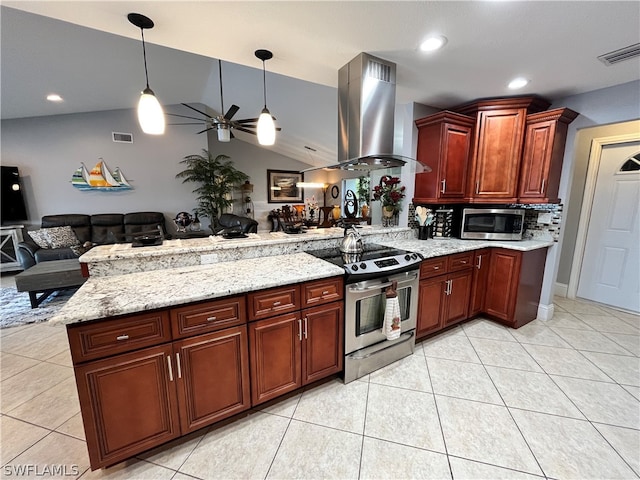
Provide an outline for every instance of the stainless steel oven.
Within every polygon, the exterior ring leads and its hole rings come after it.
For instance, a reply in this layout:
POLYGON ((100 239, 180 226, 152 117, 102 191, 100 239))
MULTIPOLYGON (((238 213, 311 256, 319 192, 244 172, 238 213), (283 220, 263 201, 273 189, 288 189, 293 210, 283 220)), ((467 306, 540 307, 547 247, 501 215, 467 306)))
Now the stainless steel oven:
POLYGON ((365 251, 361 254, 342 254, 334 249, 306 252, 343 267, 345 271, 345 343, 344 382, 348 383, 391 363, 413 353, 415 345, 415 333, 417 318, 419 273, 419 268, 422 258, 419 254, 377 245, 365 245, 365 251), (397 281, 397 291, 401 315, 401 336, 394 340, 387 340, 382 330, 386 305, 385 289, 397 281))

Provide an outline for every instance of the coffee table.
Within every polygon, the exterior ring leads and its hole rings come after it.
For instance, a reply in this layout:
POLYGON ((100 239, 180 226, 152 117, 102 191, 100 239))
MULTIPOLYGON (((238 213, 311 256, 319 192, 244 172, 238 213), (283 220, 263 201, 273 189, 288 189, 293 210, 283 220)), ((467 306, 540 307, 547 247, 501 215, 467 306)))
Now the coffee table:
POLYGON ((28 291, 31 305, 32 308, 37 308, 49 295, 55 291, 82 285, 88 279, 82 275, 80 264, 77 259, 67 259, 63 260, 45 261, 39 263, 15 276, 16 289, 21 292, 28 291), (37 293, 42 293, 38 297, 37 293))

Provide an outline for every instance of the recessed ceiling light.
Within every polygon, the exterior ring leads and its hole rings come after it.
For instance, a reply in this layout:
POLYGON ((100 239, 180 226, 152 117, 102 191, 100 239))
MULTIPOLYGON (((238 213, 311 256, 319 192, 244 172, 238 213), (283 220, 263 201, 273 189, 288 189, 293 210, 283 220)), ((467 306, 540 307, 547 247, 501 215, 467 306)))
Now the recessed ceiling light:
POLYGON ((525 78, 521 77, 519 77, 514 79, 508 84, 508 88, 513 90, 522 88, 528 84, 529 80, 525 78))
POLYGON ((434 35, 436 36, 431 36, 426 39, 422 42, 420 46, 420 50, 426 52, 431 52, 439 49, 443 47, 447 42, 447 38, 439 35, 434 35))
POLYGON ((61 96, 57 94, 50 94, 45 98, 49 101, 54 102, 62 102, 63 100, 61 96))

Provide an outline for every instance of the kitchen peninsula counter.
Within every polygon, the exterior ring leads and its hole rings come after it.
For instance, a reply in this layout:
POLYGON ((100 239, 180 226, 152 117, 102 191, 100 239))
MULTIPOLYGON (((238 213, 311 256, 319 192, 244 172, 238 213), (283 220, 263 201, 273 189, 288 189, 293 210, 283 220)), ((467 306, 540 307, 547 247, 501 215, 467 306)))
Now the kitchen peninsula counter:
POLYGON ((464 240, 452 238, 443 239, 439 239, 420 240, 416 239, 406 240, 396 240, 382 241, 381 244, 391 247, 403 249, 421 254, 425 259, 435 257, 476 250, 484 248, 501 248, 525 252, 549 247, 555 244, 552 240, 533 240, 511 241, 479 240, 464 240))

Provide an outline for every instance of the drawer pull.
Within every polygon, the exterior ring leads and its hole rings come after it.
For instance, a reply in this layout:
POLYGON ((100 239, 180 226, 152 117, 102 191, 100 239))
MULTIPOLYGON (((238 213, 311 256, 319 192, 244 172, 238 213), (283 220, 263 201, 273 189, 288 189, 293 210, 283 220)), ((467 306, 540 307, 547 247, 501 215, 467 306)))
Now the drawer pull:
POLYGON ((328 295, 330 292, 327 290, 326 290, 322 292, 322 295, 328 295))
POLYGON ((468 261, 465 260, 461 261, 461 264, 467 264, 467 262, 468 261))
POLYGON ((434 265, 433 270, 439 270, 440 267, 439 266, 435 266, 434 265))
POLYGON ((217 317, 215 316, 210 316, 212 317, 208 317, 207 320, 209 322, 216 321, 217 319, 217 317))
POLYGON ((129 339, 129 335, 125 334, 124 335, 120 335, 116 337, 117 342, 118 341, 122 341, 127 340, 129 339))
POLYGON ((281 302, 279 301, 275 301, 274 303, 273 301, 273 306, 275 307, 281 305, 281 302))

